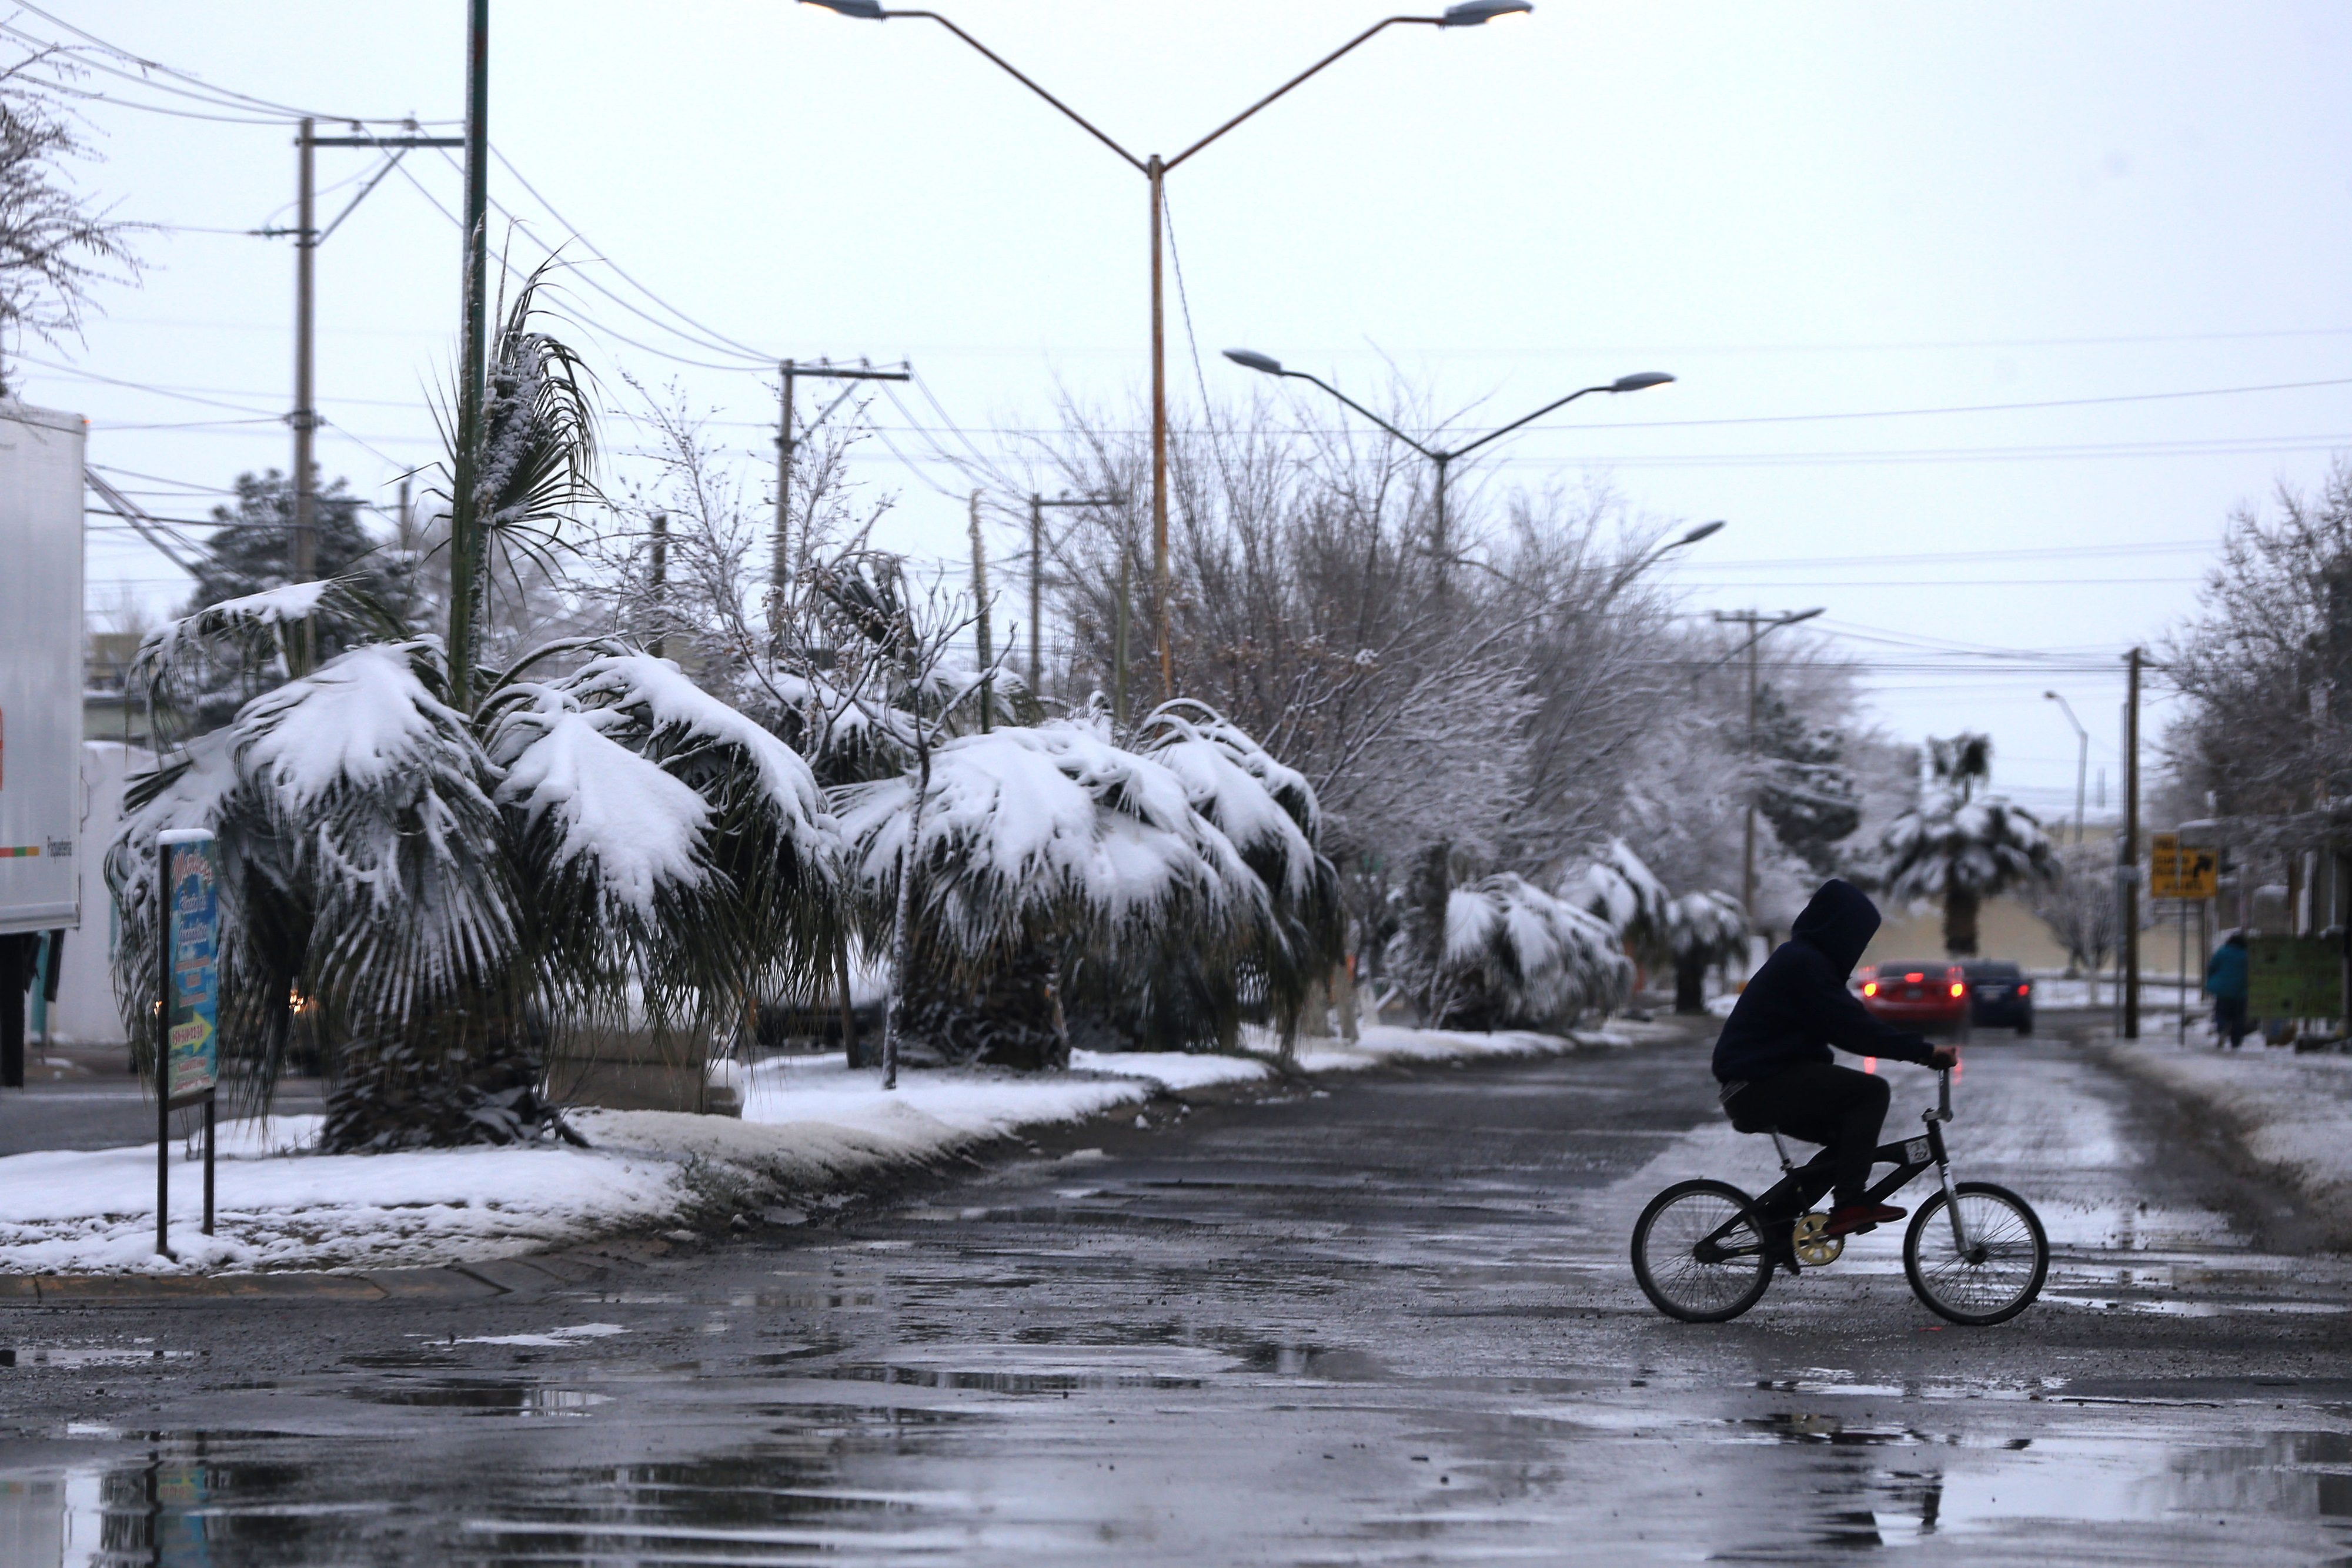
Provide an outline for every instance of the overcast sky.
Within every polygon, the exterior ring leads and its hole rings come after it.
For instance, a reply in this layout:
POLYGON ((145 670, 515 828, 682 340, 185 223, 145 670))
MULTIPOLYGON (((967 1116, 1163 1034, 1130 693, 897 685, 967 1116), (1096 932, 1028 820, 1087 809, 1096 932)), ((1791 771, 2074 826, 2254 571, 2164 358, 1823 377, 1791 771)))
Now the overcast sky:
MULTIPOLYGON (((1373 394, 1393 366, 1475 428, 1631 370, 1669 370, 1679 384, 1618 399, 1590 398, 1506 444, 1487 486, 1607 481, 1642 515, 1731 525, 1674 566, 1689 610, 1811 608, 1871 670, 1877 718, 1904 738, 1980 727, 1997 738, 1996 784, 2054 815, 2072 809, 2075 744, 2045 688, 2069 695, 2113 780, 2123 652, 2183 615, 2230 509, 2318 479, 2352 437, 2352 9, 2339 5, 1778 5, 1541 0, 1533 18, 1479 29, 1392 28, 1177 172, 1168 197, 1200 359, 1171 298, 1171 384, 1184 395, 1258 390, 1215 350, 1245 344, 1373 394)), ((1146 183, 1129 167, 934 23, 860 23, 781 0, 493 0, 491 140, 562 220, 500 167, 491 193, 543 237, 615 262, 663 304, 593 266, 571 294, 608 388, 676 379, 764 465, 774 386, 742 355, 911 359, 932 396, 876 405, 894 454, 869 442, 859 477, 902 497, 883 542, 929 555, 962 549, 959 426, 984 449, 1051 420, 1057 397, 1123 401, 1147 376, 1146 183), (657 318, 672 306, 726 341, 692 344, 586 287, 594 282, 657 318), (598 329, 722 368, 683 365, 598 329)), ((152 241, 143 287, 108 289, 86 340, 8 366, 12 388, 93 418, 90 456, 163 515, 197 518, 238 471, 288 463, 293 262, 287 243, 238 231, 289 222, 296 166, 289 126, 168 117, 130 104, 221 113, 194 99, 98 73, 105 163, 84 173, 127 216, 183 226, 152 241)), ((1341 0, 939 0, 965 27, 1137 152, 1175 152, 1385 12, 1341 0)), ((321 463, 369 498, 436 449, 424 393, 446 374, 457 303, 455 162, 420 152, 378 185, 320 251, 321 463)), ((46 39, 74 26, 221 88, 332 114, 451 120, 463 111, 462 0, 389 6, 48 0, 12 25, 46 39)), ((92 606, 125 584, 162 606, 184 580, 135 539, 92 531, 92 606)), ((322 223, 381 165, 368 151, 320 151, 322 223)))

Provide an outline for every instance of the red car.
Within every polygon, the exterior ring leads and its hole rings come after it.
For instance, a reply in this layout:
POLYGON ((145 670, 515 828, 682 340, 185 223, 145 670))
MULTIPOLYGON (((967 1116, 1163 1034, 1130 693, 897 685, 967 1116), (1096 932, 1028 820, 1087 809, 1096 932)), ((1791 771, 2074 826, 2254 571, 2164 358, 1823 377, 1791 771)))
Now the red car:
POLYGON ((1864 979, 1861 988, 1862 999, 1871 1013, 1889 1023, 1923 1033, 1942 1033, 1956 1039, 1968 1039, 1971 1012, 1970 989, 1961 966, 1953 963, 1912 961, 1879 964, 1864 979))

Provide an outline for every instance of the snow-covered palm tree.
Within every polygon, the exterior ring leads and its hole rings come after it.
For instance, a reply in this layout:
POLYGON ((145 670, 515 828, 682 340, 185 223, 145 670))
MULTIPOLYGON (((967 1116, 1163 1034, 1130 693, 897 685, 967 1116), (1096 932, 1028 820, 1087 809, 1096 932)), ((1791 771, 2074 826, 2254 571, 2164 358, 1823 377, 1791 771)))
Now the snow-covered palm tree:
POLYGON ((1387 971, 1403 981, 1427 1027, 1563 1028, 1588 1008, 1622 1006, 1630 991, 1633 969, 1617 933, 1606 920, 1507 873, 1479 876, 1474 862, 1442 843, 1426 848, 1415 862, 1387 959, 1387 971))
MULTIPOLYGON (((494 676, 473 713, 451 706, 437 639, 359 641, 348 652, 246 704, 227 727, 183 741, 176 758, 135 785, 107 867, 124 912, 117 977, 135 1038, 145 1040, 159 934, 153 873, 155 834, 167 828, 210 828, 224 859, 223 1035, 247 1103, 266 1104, 301 1011, 336 1077, 326 1135, 331 1147, 381 1146, 519 1136, 538 1130, 537 1077, 572 1030, 624 1020, 705 1039, 730 1032, 750 997, 810 989, 828 953, 839 841, 810 769, 781 742, 686 681, 673 665, 613 644, 560 677, 494 676)), ((301 585, 204 612, 219 634, 289 621, 284 601, 383 629, 382 613, 346 587, 301 585)), ((150 642, 154 681, 168 684, 170 657, 204 639, 182 622, 150 642)))
POLYGON ((1710 890, 1687 894, 1668 903, 1663 918, 1663 938, 1673 957, 1675 978, 1675 1010, 1681 1014, 1705 1011, 1704 981, 1706 968, 1747 952, 1750 927, 1738 900, 1727 893, 1710 890))
MULTIPOLYGON (((225 648, 299 671, 314 622, 333 621, 343 653, 246 703, 224 727, 179 738, 157 771, 134 782, 107 868, 124 915, 116 976, 134 1041, 152 1052, 160 924, 154 884, 155 834, 167 828, 210 828, 225 869, 221 1029, 232 1085, 249 1106, 266 1106, 301 1014, 335 1078, 324 1142, 343 1148, 509 1139, 546 1125, 536 1088, 546 1059, 572 1031, 624 1019, 702 1044, 732 1031, 755 997, 812 988, 831 949, 840 841, 812 772, 788 747, 660 662, 618 643, 578 641, 539 649, 509 670, 475 668, 457 681, 439 638, 417 637, 351 582, 302 583, 213 606, 166 626, 144 643, 132 669, 164 715, 225 648)), ((526 556, 588 488, 593 421, 570 350, 534 325, 527 285, 494 346, 474 506, 495 555, 526 556)))
POLYGON ((1944 797, 1933 810, 1909 811, 1889 825, 1880 843, 1884 883, 1897 896, 1941 900, 1946 952, 1953 957, 1974 956, 1979 949, 1979 916, 1983 901, 2016 888, 2055 881, 2060 870, 2049 841, 2032 813, 1998 798, 1972 800, 1976 787, 1989 781, 1991 745, 1988 737, 1966 733, 1948 739, 1930 739, 1931 767, 1944 797))
POLYGON ((1092 725, 1078 719, 952 737, 930 749, 928 768, 836 790, 835 801, 869 930, 906 911, 901 980, 909 989, 960 992, 974 1015, 1001 1014, 994 1028, 1016 1024, 1023 1011, 1054 1032, 1055 1056, 1066 1051, 1063 995, 1074 984, 1099 996, 1130 989, 1130 977, 1190 965, 1214 976, 1264 947, 1276 902, 1235 841, 1195 805, 1186 780, 1173 767, 1118 747, 1092 725), (1027 996, 1006 992, 1006 977, 1026 978, 1027 996))
POLYGON ((1433 1011, 1439 1023, 1450 1019, 1484 1027, 1566 1028, 1587 1008, 1622 1005, 1632 985, 1633 965, 1623 953, 1615 931, 1603 921, 1538 888, 1513 873, 1497 873, 1452 890, 1445 907, 1444 963, 1440 980, 1445 998, 1433 1011))

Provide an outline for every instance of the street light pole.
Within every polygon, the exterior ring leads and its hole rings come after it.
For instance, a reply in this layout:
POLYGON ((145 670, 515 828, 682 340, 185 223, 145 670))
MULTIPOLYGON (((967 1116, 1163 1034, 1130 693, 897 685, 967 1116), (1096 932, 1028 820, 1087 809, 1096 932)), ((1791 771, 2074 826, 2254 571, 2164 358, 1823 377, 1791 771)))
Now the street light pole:
POLYGON ((1167 441, 1161 254, 1165 176, 1189 158, 1383 30, 1394 25, 1427 25, 1441 27, 1474 26, 1533 11, 1532 0, 1459 0, 1436 16, 1394 16, 1381 20, 1288 80, 1173 157, 1138 158, 1095 125, 946 17, 929 10, 887 8, 877 0, 801 0, 804 4, 859 20, 913 18, 933 20, 1040 97, 1146 177, 1150 200, 1150 245, 1154 580, 1158 650, 1164 701, 1173 697, 1168 539, 1167 441))
POLYGON ((2078 849, 2084 841, 2088 738, 2087 730, 2082 726, 2065 698, 2055 691, 2045 691, 2044 697, 2058 703, 2069 723, 2076 731, 2078 737, 2077 801, 2074 824, 2074 843, 2078 849))
POLYGON ((1451 554, 1447 540, 1448 518, 1446 484, 1450 463, 1583 396, 1597 392, 1622 393, 1674 382, 1676 377, 1663 371, 1636 372, 1621 377, 1611 383, 1585 387, 1556 400, 1511 423, 1455 448, 1436 450, 1413 438, 1322 380, 1307 372, 1288 369, 1273 357, 1246 349, 1227 349, 1223 356, 1240 366, 1279 378, 1298 379, 1313 384, 1432 462, 1434 467, 1433 549, 1440 591, 1451 554))

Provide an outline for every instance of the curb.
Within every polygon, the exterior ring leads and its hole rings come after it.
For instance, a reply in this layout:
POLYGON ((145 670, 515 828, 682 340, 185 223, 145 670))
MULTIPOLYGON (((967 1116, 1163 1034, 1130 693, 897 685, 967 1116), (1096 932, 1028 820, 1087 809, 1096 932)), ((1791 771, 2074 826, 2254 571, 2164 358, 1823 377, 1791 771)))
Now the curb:
POLYGON ((610 1272, 615 1259, 592 1262, 574 1255, 551 1254, 493 1260, 438 1267, 341 1273, 295 1270, 208 1276, 110 1275, 0 1275, 0 1309, 66 1305, 154 1304, 173 1301, 228 1300, 373 1302, 478 1301, 506 1296, 533 1296, 593 1281, 610 1272))

